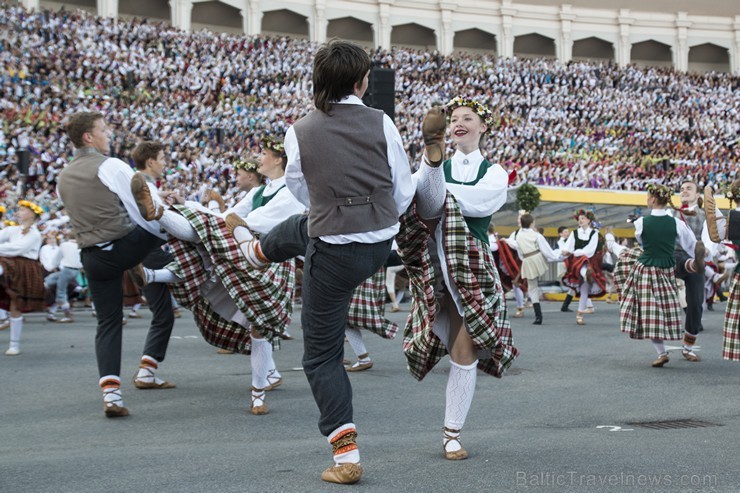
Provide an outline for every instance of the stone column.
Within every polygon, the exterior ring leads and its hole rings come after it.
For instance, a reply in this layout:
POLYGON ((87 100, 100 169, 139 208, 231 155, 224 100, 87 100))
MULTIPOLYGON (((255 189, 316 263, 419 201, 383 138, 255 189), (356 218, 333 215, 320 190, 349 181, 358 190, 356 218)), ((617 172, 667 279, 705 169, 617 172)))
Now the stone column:
POLYGON ((375 45, 383 49, 390 49, 391 45, 391 35, 392 27, 390 21, 390 7, 394 0, 379 0, 379 8, 378 23, 374 26, 375 45))
POLYGON ((634 23, 635 19, 631 17, 628 9, 621 9, 618 17, 619 27, 619 38, 618 43, 615 49, 616 62, 621 67, 625 67, 631 63, 631 52, 632 44, 630 41, 630 26, 634 23))
POLYGON ((500 9, 502 19, 501 34, 500 39, 497 37, 498 48, 497 55, 505 58, 510 58, 514 56, 514 50, 513 21, 517 13, 517 10, 511 6, 511 0, 504 0, 500 9))
POLYGON ((97 15, 103 17, 107 17, 116 19, 118 16, 118 0, 97 0, 97 15))
POLYGON ((441 29, 437 36, 437 49, 444 55, 449 55, 453 52, 454 38, 454 31, 452 27, 452 10, 443 10, 441 17, 441 29))
POLYGON ((259 0, 248 0, 248 12, 245 24, 245 33, 249 35, 256 35, 261 33, 261 22, 263 15, 260 9, 260 5, 259 0))
POLYGON ((326 18, 326 0, 316 0, 314 7, 313 23, 309 18, 309 27, 308 31, 312 41, 319 43, 326 41, 326 31, 329 26, 329 22, 326 18))
POLYGON ((39 11, 40 9, 40 0, 22 0, 21 2, 21 6, 30 11, 39 11))
POLYGON ((572 28, 572 21, 576 19, 576 15, 571 12, 571 5, 563 4, 560 13, 561 26, 559 39, 556 42, 556 55, 559 61, 564 64, 568 62, 572 59, 572 52, 573 44, 571 28, 572 28))
POLYGON ((191 29, 191 18, 193 5, 191 0, 170 0, 171 14, 171 22, 174 27, 188 31, 191 29))
POLYGON ((735 17, 734 27, 735 31, 734 41, 731 46, 730 53, 730 72, 736 75, 740 75, 740 15, 735 17))
POLYGON ((674 68, 679 71, 685 72, 688 70, 689 58, 688 31, 691 23, 687 18, 687 14, 684 12, 679 12, 676 20, 677 36, 672 51, 674 68))

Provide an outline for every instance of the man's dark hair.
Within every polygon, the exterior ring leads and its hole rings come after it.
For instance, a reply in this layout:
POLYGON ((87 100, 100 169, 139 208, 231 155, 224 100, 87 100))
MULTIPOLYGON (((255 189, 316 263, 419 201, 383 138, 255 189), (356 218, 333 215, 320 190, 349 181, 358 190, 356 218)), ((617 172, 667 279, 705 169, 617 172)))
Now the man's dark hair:
POLYGON ((332 103, 354 93, 355 84, 362 83, 363 79, 370 69, 371 65, 370 58, 363 48, 348 41, 337 39, 332 39, 320 47, 316 53, 313 64, 313 99, 315 107, 325 113, 329 112, 332 103))
POLYGON ((104 118, 104 114, 97 112, 93 112, 83 111, 73 114, 70 118, 66 126, 66 131, 70 139, 75 147, 78 148, 84 147, 83 135, 92 131, 97 121, 104 118))
POLYGON ((530 227, 533 223, 534 221, 534 217, 530 214, 525 214, 520 217, 521 227, 525 229, 530 227))
POLYGON ((150 159, 157 159, 159 152, 164 150, 164 145, 160 143, 151 141, 141 141, 134 149, 131 155, 138 170, 145 170, 147 161, 150 159))
POLYGON ((568 229, 568 227, 566 226, 560 226, 557 231, 558 235, 562 233, 563 231, 568 229))

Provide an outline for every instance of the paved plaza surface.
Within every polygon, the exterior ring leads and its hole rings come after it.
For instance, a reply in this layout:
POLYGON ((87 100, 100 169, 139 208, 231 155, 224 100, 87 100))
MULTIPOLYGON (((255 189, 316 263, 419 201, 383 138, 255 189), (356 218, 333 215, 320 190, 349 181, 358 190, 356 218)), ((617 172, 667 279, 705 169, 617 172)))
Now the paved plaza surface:
MULTIPOLYGON (((532 326, 532 309, 521 319, 512 319, 515 344, 522 352, 505 378, 497 379, 479 373, 474 401, 462 437, 470 459, 457 462, 443 460, 441 439, 445 390, 449 361, 446 357, 424 381, 418 383, 408 374, 399 336, 391 342, 368 333, 364 338, 376 366, 367 371, 351 374, 364 477, 358 485, 344 486, 321 482, 319 473, 330 464, 330 448, 317 429, 318 412, 300 366, 302 347, 299 309, 289 330, 297 340, 284 342, 274 357, 284 377, 284 385, 268 394, 269 415, 255 417, 249 413, 250 366, 248 356, 219 354, 202 339, 188 312, 178 320, 160 376, 178 384, 175 390, 136 390, 132 383, 151 314, 144 309, 144 320, 131 320, 124 330, 122 392, 131 417, 105 419, 94 354, 95 321, 88 311, 77 311, 75 324, 62 325, 45 322, 41 314, 28 315, 19 357, 0 356, 0 490, 4 492, 399 492, 740 491, 740 365, 721 359, 721 331, 724 303, 705 315, 699 363, 686 362, 677 350, 671 352, 671 361, 661 370, 649 366, 657 355, 649 342, 631 340, 618 329, 618 306, 598 302, 585 327, 575 325, 575 314, 559 313, 559 303, 544 302, 544 326, 532 326), (713 425, 698 428, 650 429, 634 423, 692 419, 713 425)), ((409 305, 402 305, 402 311, 388 316, 403 325, 409 305)), ((2 331, 0 343, 6 346, 10 331, 2 331)))

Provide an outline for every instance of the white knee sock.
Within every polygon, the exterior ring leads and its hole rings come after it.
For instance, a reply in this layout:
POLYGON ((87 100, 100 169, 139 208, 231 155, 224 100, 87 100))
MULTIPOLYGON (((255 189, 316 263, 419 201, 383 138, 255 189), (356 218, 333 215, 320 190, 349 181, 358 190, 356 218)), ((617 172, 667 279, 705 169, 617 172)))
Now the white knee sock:
POLYGON ((159 220, 160 225, 171 235, 181 240, 194 243, 200 243, 200 239, 195 230, 187 219, 175 211, 170 210, 166 210, 159 220))
POLYGON ((514 290, 514 295, 517 309, 518 308, 523 308, 524 304, 524 296, 523 292, 519 287, 515 286, 513 290, 514 290))
POLYGON ((583 282, 580 287, 580 293, 579 306, 578 310, 582 312, 586 310, 588 306, 590 286, 588 282, 583 282))
POLYGON ((23 322, 23 317, 17 318, 10 318, 10 338, 9 349, 13 349, 18 350, 20 345, 20 341, 22 332, 23 322))
POLYGON ((152 269, 144 268, 147 283, 181 283, 184 281, 177 276, 171 271, 167 269, 158 269, 154 270, 152 269))
POLYGON ((258 389, 263 389, 268 385, 267 376, 271 367, 274 367, 274 361, 272 361, 272 344, 268 341, 264 339, 255 339, 253 336, 252 341, 251 359, 252 377, 252 387, 258 389))
POLYGON ((368 352, 364 344, 361 332, 360 330, 352 327, 346 327, 345 332, 349 343, 358 358, 361 356, 366 356, 360 359, 364 362, 371 358, 367 357, 368 352))
POLYGON ((243 226, 238 226, 234 228, 233 235, 238 244, 244 242, 251 240, 253 236, 249 230, 249 229, 243 226))
POLYGON ((658 355, 662 355, 666 353, 664 341, 662 340, 655 339, 651 339, 651 341, 654 347, 658 354, 658 355))
MULTIPOLYGON (((3 320, 8 318, 8 313, 6 310, 2 309, 0 309, 0 320, 3 320)), ((0 267, 0 272, 2 269, 2 267, 0 267)))
POLYGON ((419 178, 417 182, 416 194, 417 204, 417 211, 422 219, 431 219, 440 217, 443 211, 446 194, 446 185, 445 181, 444 170, 442 166, 434 168, 424 163, 420 167, 418 173, 419 178))
MULTIPOLYGON (((476 382, 478 361, 476 360, 474 363, 464 366, 451 361, 451 366, 446 391, 446 405, 444 427, 453 430, 461 430, 464 425, 474 395, 476 382)), ((452 452, 461 449, 459 442, 453 440, 448 442, 446 450, 452 452)))

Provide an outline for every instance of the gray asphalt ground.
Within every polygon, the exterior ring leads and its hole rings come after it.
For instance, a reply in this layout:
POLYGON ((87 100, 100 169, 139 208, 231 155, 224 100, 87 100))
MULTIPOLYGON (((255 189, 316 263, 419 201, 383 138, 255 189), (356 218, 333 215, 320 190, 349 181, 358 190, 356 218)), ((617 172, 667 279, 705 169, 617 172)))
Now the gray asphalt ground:
MULTIPOLYGON (((322 483, 319 473, 330 464, 330 448, 317 429, 318 413, 300 366, 302 346, 298 312, 290 329, 297 340, 285 342, 275 358, 284 376, 285 385, 268 394, 269 415, 255 417, 249 413, 250 366, 248 356, 220 355, 203 341, 188 312, 178 320, 160 376, 177 383, 176 390, 136 390, 132 383, 151 314, 124 327, 123 396, 132 416, 120 419, 104 418, 94 355, 95 320, 88 311, 76 311, 77 323, 66 325, 47 324, 39 314, 27 316, 20 357, 0 356, 0 492, 401 492, 740 491, 740 365, 721 359, 721 326, 725 304, 706 314, 699 363, 686 362, 677 351, 671 351, 671 361, 662 369, 650 368, 656 354, 649 342, 631 340, 618 330, 618 307, 600 302, 584 328, 576 325, 574 314, 559 313, 559 303, 545 303, 545 325, 532 326, 533 313, 513 321, 514 340, 521 353, 507 376, 500 380, 479 373, 475 397, 462 437, 470 459, 458 462, 444 461, 441 444, 444 397, 449 362, 447 358, 421 383, 408 375, 399 337, 389 342, 368 333, 365 340, 376 365, 369 371, 352 374, 355 414, 365 475, 355 487, 322 483), (702 420, 718 426, 654 431, 631 423, 675 419, 702 420)), ((388 316, 403 325, 409 305, 402 305, 404 311, 388 316)), ((0 340, 4 350, 10 331, 3 331, 0 340)))

